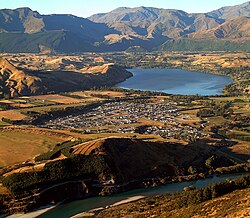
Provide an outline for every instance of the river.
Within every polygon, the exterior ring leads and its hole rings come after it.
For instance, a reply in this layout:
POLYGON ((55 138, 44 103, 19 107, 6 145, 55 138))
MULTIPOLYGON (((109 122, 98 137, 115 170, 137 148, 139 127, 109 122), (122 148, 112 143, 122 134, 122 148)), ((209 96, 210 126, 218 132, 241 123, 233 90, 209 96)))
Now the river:
POLYGON ((243 174, 232 174, 230 175, 223 175, 219 177, 215 176, 211 178, 206 178, 206 179, 189 182, 174 183, 156 187, 141 189, 137 189, 119 194, 117 194, 110 196, 100 197, 94 197, 86 199, 75 201, 65 204, 61 205, 50 210, 39 216, 39 218, 53 218, 58 217, 63 218, 67 218, 82 212, 97 208, 109 206, 121 201, 128 200, 132 199, 136 197, 148 197, 166 193, 182 192, 184 187, 192 185, 196 187, 196 188, 200 188, 208 185, 215 182, 220 182, 230 178, 230 179, 234 179, 238 177, 243 174))
POLYGON ((199 72, 195 72, 179 69, 160 69, 156 68, 150 69, 129 69, 130 72, 133 73, 133 77, 132 77, 121 83, 117 84, 117 86, 122 88, 129 89, 139 90, 158 91, 167 93, 172 94, 178 94, 193 95, 197 94, 202 95, 212 95, 223 94, 222 89, 227 85, 234 82, 230 77, 226 76, 219 75, 199 72))

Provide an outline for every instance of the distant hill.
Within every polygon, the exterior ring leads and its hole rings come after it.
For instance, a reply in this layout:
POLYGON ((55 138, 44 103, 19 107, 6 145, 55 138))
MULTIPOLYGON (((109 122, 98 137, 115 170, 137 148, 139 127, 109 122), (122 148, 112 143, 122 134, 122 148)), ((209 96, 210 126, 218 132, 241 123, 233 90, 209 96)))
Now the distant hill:
POLYGON ((71 15, 42 15, 28 8, 19 8, 15 10, 4 9, 0 11, 0 52, 39 52, 43 50, 43 48, 48 48, 53 51, 62 52, 70 52, 89 51, 94 50, 94 42, 103 40, 106 34, 114 33, 116 32, 109 28, 104 24, 100 24, 94 23, 87 19, 81 18, 71 15))
POLYGON ((210 16, 222 19, 227 20, 233 19, 240 16, 249 16, 250 14, 250 1, 247 2, 239 5, 233 6, 231 6, 223 7, 217 10, 215 10, 211 12, 207 13, 210 16))
POLYGON ((223 22, 222 20, 209 16, 205 14, 189 14, 185 12, 180 10, 166 9, 162 9, 147 7, 140 7, 136 8, 119 8, 108 13, 104 14, 99 14, 89 17, 90 21, 101 23, 105 23, 124 34, 131 35, 131 34, 144 36, 147 38, 153 38, 159 36, 159 35, 169 37, 178 37, 186 34, 192 32, 202 29, 208 29, 217 26, 223 22))
POLYGON ((25 95, 27 94, 39 92, 44 87, 41 87, 41 79, 35 76, 28 75, 28 74, 23 71, 18 69, 5 59, 0 59, 0 94, 5 97, 10 96, 15 96, 19 94, 23 94, 25 95))
POLYGON ((37 12, 33 11, 29 8, 17 8, 19 9, 12 10, 6 9, 0 10, 0 28, 1 32, 22 33, 29 33, 29 34, 41 32, 58 31, 62 31, 62 30, 71 32, 86 40, 90 41, 101 40, 104 35, 112 32, 106 25, 94 23, 87 19, 82 18, 71 15, 64 14, 60 15, 52 14, 54 15, 41 15, 37 12))
POLYGON ((227 49, 221 40, 234 38, 234 42, 228 40, 234 49, 238 50, 242 50, 242 46, 236 41, 245 37, 248 30, 248 17, 250 17, 250 1, 240 5, 225 7, 206 13, 196 13, 190 14, 184 11, 171 9, 164 9, 149 7, 143 7, 129 8, 125 7, 119 8, 107 13, 96 14, 91 16, 87 19, 65 14, 59 15, 42 15, 28 8, 19 8, 14 10, 6 9, 0 10, 0 52, 35 52, 37 53, 46 51, 48 52, 71 53, 73 52, 124 51, 132 47, 138 46, 143 50, 150 50, 166 47, 162 45, 171 43, 174 39, 175 43, 187 38, 192 38, 205 40, 207 36, 217 41, 219 46, 215 50, 227 49), (213 35, 214 30, 215 38, 213 35))
POLYGON ((69 53, 74 52, 91 51, 89 50, 95 51, 96 48, 88 41, 86 41, 78 35, 68 31, 60 30, 56 30, 54 31, 44 32, 40 32, 31 34, 23 33, 0 33, 0 52, 5 53, 3 52, 17 53, 21 52, 28 53, 39 53, 45 50, 49 50, 51 52, 69 53))
POLYGON ((232 20, 227 21, 224 23, 210 30, 204 31, 198 31, 190 35, 191 38, 206 39, 210 38, 215 39, 215 38, 224 39, 242 39, 249 40, 250 38, 250 17, 246 17, 242 16, 244 17, 238 17, 232 20))
POLYGON ((183 38, 185 39, 169 40, 167 41, 157 48, 154 50, 165 51, 239 51, 237 50, 244 51, 250 51, 250 40, 244 41, 231 41, 220 39, 221 40, 214 39, 216 40, 210 39, 191 39, 183 38))
POLYGON ((47 72, 37 71, 28 71, 22 70, 17 68, 5 59, 0 59, 0 95, 3 97, 13 97, 21 95, 25 95, 44 94, 50 92, 60 92, 78 90, 82 90, 94 87, 109 85, 113 85, 119 82, 123 81, 133 75, 131 73, 117 66, 113 65, 106 64, 102 66, 95 67, 89 68, 83 68, 81 72, 59 71, 51 71, 47 72))

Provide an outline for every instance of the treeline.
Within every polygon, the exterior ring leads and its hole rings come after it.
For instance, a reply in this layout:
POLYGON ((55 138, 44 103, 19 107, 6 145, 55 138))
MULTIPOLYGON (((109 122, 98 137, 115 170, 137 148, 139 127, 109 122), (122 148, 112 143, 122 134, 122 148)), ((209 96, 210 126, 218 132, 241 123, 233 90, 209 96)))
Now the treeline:
POLYGON ((225 74, 232 76, 236 81, 237 83, 230 84, 226 86, 225 86, 224 90, 228 95, 232 96, 236 96, 248 93, 249 95, 249 89, 244 91, 250 84, 250 67, 246 67, 242 66, 241 67, 229 68, 223 68, 219 70, 225 74))
POLYGON ((3 122, 13 125, 21 123, 21 121, 19 120, 12 120, 8 118, 3 117, 2 120, 3 122))
POLYGON ((245 163, 241 164, 237 164, 232 166, 224 167, 220 167, 215 170, 216 173, 225 174, 233 173, 248 172, 250 171, 250 163, 245 163))
POLYGON ((242 141, 246 141, 250 142, 250 135, 248 134, 249 135, 245 134, 235 133, 231 133, 226 135, 229 136, 227 137, 234 139, 241 140, 242 141))
POLYGON ((168 96, 170 95, 164 92, 151 91, 143 90, 126 89, 125 89, 118 87, 114 87, 105 86, 101 87, 95 87, 90 90, 97 91, 110 91, 123 92, 127 95, 138 94, 142 96, 168 96))
POLYGON ((203 188, 198 189, 181 193, 175 194, 176 198, 175 205, 176 208, 181 208, 186 207, 190 205, 196 205, 205 201, 213 199, 232 192, 236 190, 240 190, 242 189, 249 188, 250 186, 250 176, 244 176, 246 177, 242 177, 235 179, 237 180, 229 180, 222 182, 218 183, 214 183, 210 185, 203 188))
POLYGON ((75 180, 78 179, 99 179, 100 176, 110 173, 109 162, 105 156, 101 155, 90 155, 86 156, 82 155, 78 155, 72 158, 69 158, 47 163, 42 171, 33 172, 15 173, 10 175, 3 179, 3 185, 8 188, 9 191, 16 196, 21 196, 27 192, 31 191, 35 189, 43 189, 62 182, 75 180))
POLYGON ((232 115, 233 114, 233 110, 229 107, 233 106, 231 102, 222 103, 218 104, 211 102, 213 103, 208 103, 208 105, 205 105, 209 107, 209 108, 200 109, 197 113, 197 116, 200 117, 205 117, 220 116, 227 117, 232 115))
POLYGON ((167 41, 156 49, 156 50, 165 51, 240 51, 238 50, 245 51, 249 51, 250 49, 250 43, 249 41, 241 43, 237 42, 223 41, 225 40, 215 41, 211 40, 195 39, 182 39, 178 40, 169 40, 167 41))
POLYGON ((208 97, 204 96, 196 95, 171 95, 170 99, 177 102, 192 103, 193 101, 204 100, 208 100, 208 97))
POLYGON ((32 119, 32 124, 39 124, 51 119, 55 119, 60 117, 64 117, 73 114, 81 114, 85 111, 88 111, 101 105, 104 102, 95 102, 90 104, 81 106, 73 106, 62 108, 56 108, 44 114, 35 115, 33 121, 32 119))
POLYGON ((75 145, 79 144, 84 141, 80 140, 79 138, 78 140, 72 141, 68 141, 56 144, 56 145, 52 150, 45 153, 41 154, 35 158, 35 161, 38 162, 46 160, 52 160, 57 157, 58 157, 62 154, 67 157, 73 157, 73 154, 69 151, 71 151, 71 147, 75 145))

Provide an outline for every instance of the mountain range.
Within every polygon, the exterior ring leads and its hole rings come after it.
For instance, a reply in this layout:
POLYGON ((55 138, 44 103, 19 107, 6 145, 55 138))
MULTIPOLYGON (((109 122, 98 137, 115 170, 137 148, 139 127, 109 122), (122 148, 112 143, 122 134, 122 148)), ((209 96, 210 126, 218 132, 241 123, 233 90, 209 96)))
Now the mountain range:
POLYGON ((250 50, 250 1, 240 5, 225 7, 206 13, 189 13, 179 10, 144 7, 129 8, 125 7, 118 8, 108 13, 95 14, 86 19, 67 14, 59 15, 55 14, 49 15, 42 15, 28 8, 19 8, 14 10, 6 9, 0 10, 0 52, 51 52, 66 53, 91 51, 123 51, 134 47, 147 50, 246 50, 250 50))

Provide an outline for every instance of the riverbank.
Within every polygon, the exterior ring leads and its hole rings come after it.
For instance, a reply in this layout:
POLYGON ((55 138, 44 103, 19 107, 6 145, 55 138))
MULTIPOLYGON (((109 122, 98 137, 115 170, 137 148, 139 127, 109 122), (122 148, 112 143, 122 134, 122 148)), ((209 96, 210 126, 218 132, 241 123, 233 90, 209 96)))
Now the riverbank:
POLYGON ((109 208, 114 207, 125 204, 133 202, 146 198, 146 196, 133 196, 135 197, 130 197, 126 199, 120 201, 111 205, 105 206, 107 207, 96 208, 87 212, 83 212, 76 215, 71 218, 80 218, 84 216, 92 216, 101 211, 109 208))
POLYGON ((132 215, 135 217, 211 217, 209 216, 218 217, 249 217, 250 195, 250 175, 233 180, 229 180, 208 185, 208 186, 201 188, 174 194, 165 194, 140 200, 136 202, 103 210, 91 216, 96 218, 109 217, 128 217, 132 215))
POLYGON ((56 207, 57 206, 48 206, 50 205, 43 207, 36 209, 38 210, 32 211, 34 212, 25 213, 13 214, 6 217, 10 218, 32 218, 37 217, 43 214, 56 207))
POLYGON ((96 209, 100 210, 111 207, 118 204, 127 203, 131 200, 132 201, 136 200, 136 198, 143 197, 143 198, 168 193, 182 192, 184 188, 191 185, 197 188, 201 188, 206 186, 215 182, 220 182, 224 181, 228 179, 234 179, 241 176, 243 174, 231 174, 229 175, 215 176, 211 178, 189 182, 174 183, 161 186, 144 189, 138 189, 115 195, 102 197, 95 197, 72 202, 64 205, 60 205, 50 210, 39 216, 39 218, 50 218, 57 217, 64 218, 74 216, 77 214, 82 213, 88 211, 92 211, 96 209))

